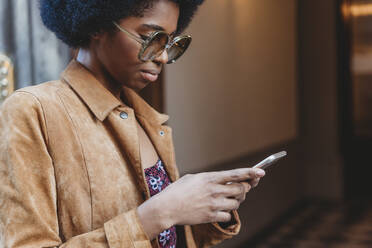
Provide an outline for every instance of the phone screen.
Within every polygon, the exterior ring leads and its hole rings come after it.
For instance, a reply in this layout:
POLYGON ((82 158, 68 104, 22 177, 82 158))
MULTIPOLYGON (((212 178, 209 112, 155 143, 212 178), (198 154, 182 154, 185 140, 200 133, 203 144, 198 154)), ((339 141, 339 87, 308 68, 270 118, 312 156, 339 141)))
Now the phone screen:
POLYGON ((287 152, 286 151, 282 151, 271 155, 260 162, 254 166, 252 167, 255 168, 266 169, 270 166, 276 162, 280 159, 286 156, 287 154, 287 152))

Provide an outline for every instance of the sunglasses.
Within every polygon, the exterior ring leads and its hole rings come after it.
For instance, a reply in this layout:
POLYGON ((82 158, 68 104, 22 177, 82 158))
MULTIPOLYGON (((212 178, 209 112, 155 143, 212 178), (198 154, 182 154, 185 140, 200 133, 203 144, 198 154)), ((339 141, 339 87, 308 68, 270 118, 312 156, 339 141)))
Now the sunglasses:
POLYGON ((182 56, 189 46, 192 40, 191 36, 187 35, 178 36, 173 39, 164 31, 156 31, 152 33, 145 39, 140 38, 133 34, 128 31, 115 22, 113 23, 118 29, 132 38, 141 44, 141 48, 138 57, 141 61, 145 62, 154 60, 158 57, 165 51, 166 51, 168 55, 168 59, 167 64, 171 64, 175 62, 178 58, 182 56))

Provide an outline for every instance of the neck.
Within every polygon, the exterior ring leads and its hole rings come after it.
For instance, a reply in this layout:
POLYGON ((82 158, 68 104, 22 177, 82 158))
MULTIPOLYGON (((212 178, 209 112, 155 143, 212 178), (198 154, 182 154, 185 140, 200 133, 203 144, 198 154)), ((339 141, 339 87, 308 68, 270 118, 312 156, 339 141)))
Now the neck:
POLYGON ((121 100, 120 98, 121 88, 120 84, 116 82, 102 64, 94 53, 88 49, 80 48, 77 55, 76 60, 90 71, 104 87, 112 93, 117 99, 121 100))

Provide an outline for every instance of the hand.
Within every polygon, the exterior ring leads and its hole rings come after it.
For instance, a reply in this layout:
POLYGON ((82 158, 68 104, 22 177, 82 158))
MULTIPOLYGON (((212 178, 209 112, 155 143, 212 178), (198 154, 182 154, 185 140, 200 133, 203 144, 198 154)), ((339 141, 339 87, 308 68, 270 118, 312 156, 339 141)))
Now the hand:
POLYGON ((239 195, 240 196, 234 197, 240 202, 238 203, 242 203, 245 199, 246 197, 246 193, 247 193, 253 188, 257 187, 258 184, 260 180, 260 177, 257 177, 257 178, 246 181, 239 182, 235 183, 230 182, 226 184, 239 184, 243 185, 244 188, 245 186, 245 192, 241 192, 243 193, 239 195))
POLYGON ((214 222, 227 222, 231 220, 231 216, 230 211, 238 209, 241 202, 245 200, 245 195, 250 189, 258 184, 260 178, 264 176, 265 172, 260 169, 244 168, 225 171, 200 173, 198 174, 186 175, 170 185, 160 193, 154 196, 141 205, 138 209, 138 214, 143 224, 145 230, 150 237, 154 237, 162 231, 174 225, 190 225, 214 222), (148 223, 152 221, 159 224, 148 223))

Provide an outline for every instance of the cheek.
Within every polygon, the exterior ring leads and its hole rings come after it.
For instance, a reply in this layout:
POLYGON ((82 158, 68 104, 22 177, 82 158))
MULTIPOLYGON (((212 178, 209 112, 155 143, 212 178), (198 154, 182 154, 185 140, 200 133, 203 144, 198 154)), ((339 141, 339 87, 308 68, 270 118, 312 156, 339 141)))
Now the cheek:
POLYGON ((125 39, 120 37, 120 38, 115 39, 113 43, 112 43, 110 55, 117 63, 129 66, 137 65, 141 63, 141 62, 138 58, 138 54, 141 48, 140 44, 133 40, 125 39))
POLYGON ((140 45, 135 41, 117 37, 113 39, 109 39, 105 46, 102 56, 104 58, 106 70, 110 73, 112 77, 121 82, 131 80, 135 77, 137 69, 141 62, 138 58, 138 54, 140 50, 140 45))

